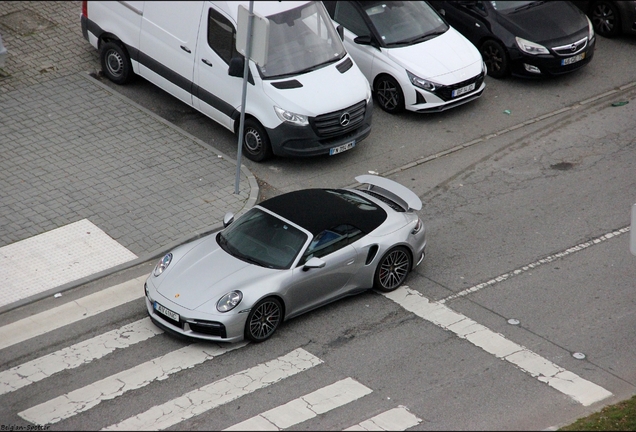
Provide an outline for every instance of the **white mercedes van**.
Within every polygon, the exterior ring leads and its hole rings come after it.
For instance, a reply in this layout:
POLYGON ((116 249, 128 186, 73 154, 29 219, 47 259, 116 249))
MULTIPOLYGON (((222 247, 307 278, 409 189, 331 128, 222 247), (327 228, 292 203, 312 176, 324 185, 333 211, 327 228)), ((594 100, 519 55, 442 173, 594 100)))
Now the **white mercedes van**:
MULTIPOLYGON (((373 105, 369 83, 346 51, 339 35, 321 2, 311 1, 258 1, 253 4, 254 12, 269 19, 267 62, 260 66, 250 60, 245 111, 243 153, 252 161, 263 161, 273 155, 292 156, 335 155, 354 147, 370 134, 373 105)), ((239 4, 249 9, 249 1, 83 1, 81 21, 83 35, 99 52, 104 75, 115 83, 124 84, 136 75, 141 76, 236 133, 239 129, 243 82, 244 58, 235 48, 239 4)))

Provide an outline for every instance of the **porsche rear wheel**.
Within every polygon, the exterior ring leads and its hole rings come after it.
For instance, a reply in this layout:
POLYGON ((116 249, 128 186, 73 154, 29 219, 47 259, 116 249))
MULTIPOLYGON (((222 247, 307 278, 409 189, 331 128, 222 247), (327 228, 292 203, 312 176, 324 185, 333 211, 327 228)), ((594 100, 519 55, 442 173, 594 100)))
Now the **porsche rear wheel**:
POLYGON ((245 338, 254 342, 263 342, 272 336, 278 327, 282 320, 282 305, 279 300, 273 297, 269 297, 262 300, 255 305, 251 310, 248 316, 245 328, 245 338))
POLYGON ((410 253, 405 247, 400 246, 392 249, 385 254, 381 259, 376 270, 374 282, 374 288, 383 292, 389 292, 398 288, 405 280, 412 266, 412 259, 410 253))

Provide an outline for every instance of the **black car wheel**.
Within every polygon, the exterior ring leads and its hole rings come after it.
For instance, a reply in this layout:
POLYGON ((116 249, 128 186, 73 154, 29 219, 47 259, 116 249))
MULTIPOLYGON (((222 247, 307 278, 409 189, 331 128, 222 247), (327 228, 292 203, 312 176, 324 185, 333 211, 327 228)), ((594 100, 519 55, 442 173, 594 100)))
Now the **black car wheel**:
POLYGON ((404 110, 404 97, 401 89, 397 81, 393 77, 386 75, 382 75, 376 79, 375 84, 375 89, 374 89, 378 103, 383 110, 391 114, 395 114, 404 110))
POLYGON ((504 47, 498 42, 494 40, 487 40, 480 46, 480 52, 485 63, 486 63, 488 76, 489 75, 494 78, 503 78, 509 74, 509 61, 504 47))
POLYGON ((615 37, 621 32, 619 14, 616 6, 609 1, 594 1, 590 8, 591 19, 595 32, 605 37, 615 37))
POLYGON ((132 67, 129 56, 125 49, 118 43, 113 41, 112 41, 102 44, 100 55, 101 64, 103 73, 108 79, 117 84, 125 84, 131 80, 133 76, 132 67))
POLYGON ((243 142, 243 151, 248 159, 256 162, 260 162, 269 159, 272 155, 272 150, 268 135, 259 122, 252 118, 247 118, 245 122, 243 142))
POLYGON ((374 281, 374 288, 383 292, 389 292, 398 288, 405 280, 411 268, 411 256, 409 252, 406 248, 400 246, 390 250, 381 259, 376 270, 374 281))
POLYGON ((245 338, 254 342, 263 342, 272 336, 282 320, 282 306, 279 300, 273 297, 262 300, 252 308, 248 316, 245 328, 245 338))

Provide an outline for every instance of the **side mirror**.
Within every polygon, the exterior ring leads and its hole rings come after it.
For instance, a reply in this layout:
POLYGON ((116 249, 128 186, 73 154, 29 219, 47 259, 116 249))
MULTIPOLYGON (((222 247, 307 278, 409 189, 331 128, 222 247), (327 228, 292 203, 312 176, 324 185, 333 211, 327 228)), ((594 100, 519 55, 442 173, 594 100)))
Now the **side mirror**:
POLYGON ((357 36, 354 40, 353 39, 354 43, 361 45, 372 45, 372 37, 368 35, 364 35, 362 36, 357 36))
POLYGON ((344 41, 344 27, 342 25, 338 25, 336 28, 338 34, 341 40, 344 41))
POLYGON ((228 70, 228 75, 241 78, 243 77, 244 69, 244 57, 240 56, 235 57, 231 57, 228 70))
POLYGON ((303 267, 303 271, 306 271, 312 268, 322 268, 326 265, 325 261, 320 258, 316 257, 313 257, 307 261, 304 265, 303 267))
POLYGON ((229 212, 225 214, 223 220, 223 224, 224 228, 230 225, 234 220, 234 214, 231 212, 229 212))

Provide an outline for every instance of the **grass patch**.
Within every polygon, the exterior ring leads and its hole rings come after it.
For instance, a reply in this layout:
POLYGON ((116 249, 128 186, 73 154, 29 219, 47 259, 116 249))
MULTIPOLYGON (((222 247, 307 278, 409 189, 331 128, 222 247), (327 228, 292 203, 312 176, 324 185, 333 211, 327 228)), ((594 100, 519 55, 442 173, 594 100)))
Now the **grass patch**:
POLYGON ((580 419, 569 425, 558 430, 565 431, 636 431, 636 395, 630 399, 604 408, 601 411, 580 419))

